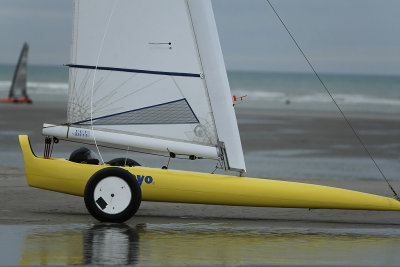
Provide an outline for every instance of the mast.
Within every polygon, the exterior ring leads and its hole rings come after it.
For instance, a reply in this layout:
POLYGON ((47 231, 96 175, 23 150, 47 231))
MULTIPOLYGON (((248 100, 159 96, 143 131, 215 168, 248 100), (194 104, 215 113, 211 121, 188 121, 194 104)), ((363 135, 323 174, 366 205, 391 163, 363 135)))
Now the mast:
POLYGON ((205 80, 206 82, 219 140, 219 148, 224 154, 228 169, 243 172, 246 170, 240 136, 238 128, 228 79, 220 43, 211 2, 210 0, 201 1, 193 0, 188 0, 194 30, 201 59, 205 80))

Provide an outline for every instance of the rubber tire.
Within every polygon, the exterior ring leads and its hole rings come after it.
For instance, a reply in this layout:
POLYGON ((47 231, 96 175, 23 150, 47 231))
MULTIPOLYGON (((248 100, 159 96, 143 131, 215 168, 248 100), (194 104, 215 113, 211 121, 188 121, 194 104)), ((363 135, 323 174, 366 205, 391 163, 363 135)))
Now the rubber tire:
POLYGON ((112 166, 130 166, 128 167, 138 166, 142 166, 139 163, 132 159, 128 158, 117 158, 113 159, 106 163, 112 166), (126 161, 126 165, 125 164, 126 161))
POLYGON ((126 221, 130 219, 137 211, 140 206, 141 202, 141 189, 136 179, 130 172, 120 168, 116 167, 109 167, 100 170, 91 176, 85 187, 84 194, 84 201, 87 209, 92 216, 98 220, 102 222, 112 222, 121 223, 126 221), (129 186, 132 194, 130 202, 126 208, 122 212, 115 214, 109 214, 102 211, 97 205, 94 198, 94 191, 98 183, 103 179, 111 176, 115 176, 120 178, 124 180, 129 186))

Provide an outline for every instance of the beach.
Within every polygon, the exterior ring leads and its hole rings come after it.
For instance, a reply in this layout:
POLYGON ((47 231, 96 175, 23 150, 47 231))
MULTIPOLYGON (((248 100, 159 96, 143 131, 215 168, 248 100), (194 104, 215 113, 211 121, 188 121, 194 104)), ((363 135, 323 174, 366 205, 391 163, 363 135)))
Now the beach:
MULTIPOLYGON (((321 210, 217 206, 194 204, 144 202, 135 216, 124 224, 134 236, 141 236, 140 248, 156 246, 158 250, 134 256, 134 261, 144 265, 183 264, 219 265, 230 264, 247 264, 320 265, 350 264, 366 262, 389 266, 399 262, 397 258, 386 261, 393 255, 381 254, 382 250, 400 242, 400 213, 381 211, 321 210), (185 240, 187 249, 197 249, 200 254, 207 253, 206 245, 200 246, 198 240, 202 237, 209 242, 225 243, 227 258, 205 257, 193 262, 187 258, 190 252, 175 253, 175 260, 164 258, 162 262, 154 254, 165 253, 165 244, 179 245, 176 235, 185 240), (353 253, 334 257, 326 262, 326 253, 343 246, 353 253), (245 243, 248 253, 239 257, 229 245, 235 245, 245 243), (379 257, 364 250, 367 244, 372 247, 380 247, 379 257), (312 242, 308 252, 294 244, 312 242), (167 243, 159 243, 158 238, 172 239, 167 243), (280 255, 282 249, 293 256, 280 255), (265 246, 269 247, 271 254, 266 254, 265 246), (257 236, 255 243, 248 242, 257 236), (353 256, 360 252, 363 256, 353 256)), ((240 107, 236 110, 248 172, 255 177, 294 181, 339 187, 392 197, 392 193, 339 114, 332 112, 312 113, 308 111, 274 110, 240 107)), ((71 234, 85 237, 89 233, 101 226, 113 231, 120 231, 120 226, 109 226, 97 222, 86 210, 83 198, 29 187, 26 182, 22 157, 17 138, 17 134, 29 134, 34 153, 43 155, 43 137, 40 130, 43 122, 64 123, 66 116, 66 103, 61 101, 53 103, 39 101, 31 105, 21 104, 0 105, 1 122, 0 223, 4 235, 14 231, 25 233, 20 239, 24 246, 31 246, 30 240, 40 237, 41 249, 50 252, 54 242, 75 255, 71 250, 76 244, 64 239, 71 234)), ((378 114, 365 115, 354 113, 349 118, 362 139, 384 171, 395 189, 400 189, 398 158, 400 147, 398 136, 400 126, 398 117, 378 114)), ((54 149, 54 156, 66 158, 79 144, 60 142, 54 149)), ((129 156, 141 162, 160 167, 165 159, 153 160, 140 154, 130 153, 129 156)), ((22 255, 15 255, 19 263, 26 262, 32 266, 40 261, 36 256, 26 256, 23 248, 22 255)), ((195 165, 194 169, 213 170, 213 163, 189 162, 195 165)), ((104 157, 125 156, 125 151, 109 151, 102 149, 104 157)), ((45 258, 54 264, 66 264, 64 252, 59 252, 60 258, 45 258)), ((187 161, 172 163, 173 167, 186 168, 187 161)), ((78 243, 85 252, 92 245, 78 243)), ((107 231, 102 228, 97 233, 107 231)), ((109 263, 119 263, 118 259, 109 263)), ((14 266, 16 261, 8 261, 14 266)))
POLYGON ((48 1, 7 1, 2 2, 1 30, 3 37, 0 55, 0 266, 331 266, 400 266, 400 211, 348 210, 344 208, 389 209, 396 210, 400 200, 400 95, 398 15, 398 3, 381 4, 374 1, 330 2, 258 1, 105 1, 94 4, 89 1, 77 1, 53 4, 48 1), (77 166, 63 182, 63 168, 54 169, 83 147, 90 149, 90 159, 106 165, 112 160, 131 159, 148 168, 132 167, 124 180, 109 174, 114 170, 90 172, 102 166, 77 166), (133 205, 130 177, 139 182, 143 199, 206 203, 293 206, 304 208, 257 207, 142 201, 138 211, 123 223, 100 222, 86 209, 91 205, 117 217, 133 205), (56 158, 53 165, 25 164, 18 135, 28 135, 33 154, 49 162, 56 158), (81 129, 68 128, 66 141, 51 125, 46 130, 51 136, 42 136, 43 123, 76 126, 81 129), (74 194, 70 195, 32 187, 27 184, 25 169, 29 170, 30 184, 74 194), (88 191, 93 191, 89 205, 79 194, 86 184, 85 195, 88 203, 88 191), (231 109, 233 103, 240 136, 231 109), (108 172, 108 180, 97 176, 108 172), (41 171, 52 174, 42 179, 41 171), (5 102, 30 102, 17 104, 5 102))
MULTIPOLYGON (((262 166, 258 166, 258 172, 263 171, 263 176, 258 177, 302 182, 334 186, 392 197, 392 193, 377 171, 362 179, 358 179, 357 164, 352 167, 351 160, 355 158, 363 159, 364 163, 373 170, 374 166, 340 116, 332 113, 311 114, 307 112, 298 112, 241 108, 237 113, 243 148, 246 158, 252 159, 254 155, 259 155, 256 160, 263 161, 262 166), (328 160, 341 159, 349 162, 345 167, 349 177, 305 177, 287 177, 285 170, 285 158, 290 162, 297 158, 301 160, 307 157, 328 160), (274 159, 281 162, 282 170, 280 176, 269 176, 269 163, 274 159), (263 152, 270 153, 263 157, 263 152)), ((2 204, 0 221, 4 224, 27 223, 34 221, 39 224, 51 222, 60 223, 69 220, 83 222, 96 222, 88 214, 80 197, 75 197, 28 187, 25 180, 22 156, 17 139, 17 134, 28 134, 34 151, 38 155, 43 155, 43 136, 41 136, 41 123, 46 122, 62 123, 65 118, 65 103, 35 103, 31 105, 0 105, 2 120, 1 150, 2 156, 0 198, 2 204)), ((304 223, 324 222, 331 223, 355 223, 390 224, 397 225, 400 214, 395 212, 343 211, 266 208, 252 208, 144 202, 134 220, 138 217, 185 217, 227 219, 300 221, 304 223)), ((350 118, 352 122, 377 162, 392 161, 397 162, 400 150, 399 141, 396 135, 392 133, 400 130, 399 118, 375 115, 370 117, 355 115, 350 118)), ((66 158, 76 145, 62 141, 54 150, 66 158)), ((400 179, 387 175, 395 188, 400 188, 400 179)), ((249 173, 255 163, 248 162, 249 173)), ((304 170, 297 173, 308 173, 304 170)), ((276 172, 277 165, 272 168, 276 172)), ((311 169, 310 165, 304 166, 311 169)))
MULTIPOLYGON (((56 3, 45 1, 7 1, 2 3, 0 64, 0 266, 325 266, 400 266, 400 211, 318 209, 314 207, 347 207, 396 209, 400 197, 400 86, 399 63, 398 4, 392 1, 383 5, 375 1, 328 2, 314 1, 105 1, 101 2, 79 1, 56 3), (267 205, 256 200, 265 197, 268 205, 299 206, 307 208, 254 207, 142 201, 138 211, 125 223, 102 223, 89 214, 83 197, 30 187, 27 182, 18 135, 28 135, 34 155, 68 160, 74 151, 86 146, 102 165, 114 159, 131 159, 152 170, 136 167, 129 169, 142 187, 143 199, 167 199, 171 201, 267 205), (87 138, 87 143, 53 137, 53 145, 47 147, 42 131, 42 123, 76 125, 85 129, 68 130, 67 137, 87 138), (241 139, 232 116, 230 98, 233 102, 241 139), (207 173, 207 179, 197 179, 193 172, 207 173), (96 143, 95 136, 101 140, 122 145, 96 143), (14 104, 5 102, 31 102, 34 104, 14 104)), ((132 188, 112 176, 93 187, 93 205, 115 214, 124 209, 132 188)), ((77 194, 87 183, 78 181, 83 176, 88 179, 87 167, 70 171, 71 184, 61 180, 62 168, 46 170, 45 164, 26 165, 30 174, 52 171, 45 183, 39 174, 36 178, 40 186, 77 194)))

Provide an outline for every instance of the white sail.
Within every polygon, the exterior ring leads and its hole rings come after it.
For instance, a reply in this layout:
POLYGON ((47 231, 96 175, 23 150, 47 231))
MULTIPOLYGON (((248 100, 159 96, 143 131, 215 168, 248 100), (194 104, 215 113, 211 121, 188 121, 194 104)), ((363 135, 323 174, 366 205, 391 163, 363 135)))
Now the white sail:
MULTIPOLYGON (((94 130, 93 134, 104 133, 102 141, 115 140, 112 135, 124 135, 129 142, 141 147, 191 155, 214 157, 223 155, 230 169, 245 170, 242 149, 224 64, 210 0, 89 0, 81 1, 75 0, 74 5, 74 20, 70 68, 70 80, 68 110, 68 124, 72 127, 94 130), (137 140, 143 140, 142 145, 138 144, 137 140)), ((68 138, 82 138, 82 136, 73 136, 67 131, 68 138)), ((45 127, 44 133, 50 129, 54 127, 45 127)))

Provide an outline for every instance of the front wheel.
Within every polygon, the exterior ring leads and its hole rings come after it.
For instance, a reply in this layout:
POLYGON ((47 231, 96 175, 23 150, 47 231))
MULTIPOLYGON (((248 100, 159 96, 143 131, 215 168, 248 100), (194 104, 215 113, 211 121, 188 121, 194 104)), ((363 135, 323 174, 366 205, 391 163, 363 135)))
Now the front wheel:
POLYGON ((100 221, 105 222, 123 222, 131 218, 137 211, 141 203, 141 189, 135 177, 129 172, 123 169, 116 167, 109 167, 96 172, 89 180, 85 188, 84 195, 84 199, 86 207, 91 215, 100 221))

